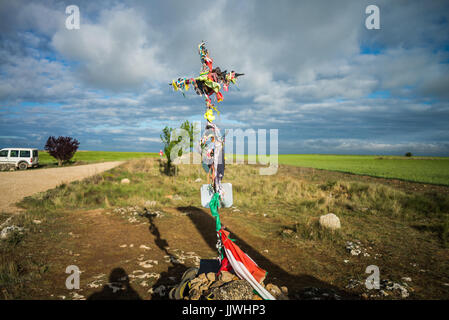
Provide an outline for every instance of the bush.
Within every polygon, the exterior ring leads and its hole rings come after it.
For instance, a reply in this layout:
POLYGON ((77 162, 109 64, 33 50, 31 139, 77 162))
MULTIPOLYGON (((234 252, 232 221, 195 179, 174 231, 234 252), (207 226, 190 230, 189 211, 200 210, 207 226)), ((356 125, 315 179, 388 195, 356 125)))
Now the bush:
POLYGON ((405 152, 405 157, 412 157, 412 153, 411 152, 407 152, 406 154, 405 152))
POLYGON ((58 160, 58 166, 62 166, 63 162, 69 160, 73 157, 76 152, 78 148, 80 143, 75 139, 71 137, 64 137, 60 136, 56 139, 54 136, 50 136, 47 141, 45 146, 45 150, 53 157, 58 160))

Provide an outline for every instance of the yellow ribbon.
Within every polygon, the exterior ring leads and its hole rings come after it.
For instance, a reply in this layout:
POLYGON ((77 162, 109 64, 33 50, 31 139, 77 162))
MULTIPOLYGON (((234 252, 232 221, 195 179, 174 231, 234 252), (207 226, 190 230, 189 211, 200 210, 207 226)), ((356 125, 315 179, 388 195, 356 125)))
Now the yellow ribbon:
POLYGON ((178 92, 178 86, 177 86, 175 81, 173 79, 172 84, 174 88, 176 92, 177 90, 178 92))
POLYGON ((206 119, 210 122, 213 122, 211 121, 215 120, 215 115, 214 117, 212 109, 208 109, 204 115, 205 119, 206 119))

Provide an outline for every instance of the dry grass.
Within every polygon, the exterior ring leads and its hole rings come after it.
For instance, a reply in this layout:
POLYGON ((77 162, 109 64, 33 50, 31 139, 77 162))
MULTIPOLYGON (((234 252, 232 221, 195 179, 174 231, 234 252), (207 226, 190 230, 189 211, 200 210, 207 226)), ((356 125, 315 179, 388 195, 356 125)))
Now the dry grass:
MULTIPOLYGON (((283 170, 272 176, 259 176, 257 167, 245 165, 227 165, 225 180, 233 183, 234 203, 241 210, 263 214, 279 219, 285 224, 300 225, 306 230, 317 229, 317 225, 309 222, 321 215, 331 212, 336 214, 343 220, 362 220, 372 217, 397 220, 401 223, 423 223, 433 225, 443 244, 447 244, 449 201, 449 197, 435 193, 425 194, 412 194, 381 184, 344 181, 328 181, 321 170, 311 177, 302 177, 283 170)), ((176 176, 161 175, 161 167, 157 159, 131 160, 115 169, 69 185, 64 184, 50 191, 26 198, 19 204, 27 209, 52 210, 109 208, 121 206, 144 206, 149 201, 156 201, 158 207, 173 206, 199 206, 198 189, 204 181, 204 173, 199 165, 180 165, 176 176), (129 178, 131 184, 120 184, 123 178, 129 178), (174 195, 180 196, 181 200, 170 199, 174 195), (202 178, 202 182, 194 182, 197 178, 202 178)), ((365 228, 359 229, 347 225, 344 231, 354 236, 362 235, 365 228)), ((309 231, 300 231, 301 238, 308 239, 309 231)))
MULTIPOLYGON (((416 276, 428 290, 419 297, 437 297, 441 292, 438 286, 449 277, 448 259, 449 225, 449 196, 436 192, 426 193, 410 192, 379 183, 363 182, 348 175, 343 179, 333 179, 324 170, 308 171, 307 174, 287 166, 281 167, 278 173, 272 176, 260 176, 257 167, 245 165, 227 165, 224 180, 233 184, 234 206, 240 210, 223 209, 223 213, 243 226, 253 235, 261 238, 268 237, 311 251, 303 268, 326 264, 326 274, 319 274, 320 268, 309 271, 319 277, 343 286, 339 281, 357 272, 367 263, 362 260, 343 270, 342 262, 347 256, 344 243, 357 239, 377 252, 382 254, 382 258, 374 263, 382 264, 384 275, 393 278, 412 272, 410 263, 416 263, 434 272, 438 277, 431 274, 416 276), (330 212, 335 213, 341 220, 342 228, 334 232, 321 228, 318 222, 319 216, 330 212), (428 254, 439 253, 430 260, 428 254), (322 261, 334 261, 334 266, 322 261)), ((200 207, 199 188, 205 181, 205 174, 199 165, 179 165, 177 176, 167 176, 161 173, 162 167, 157 159, 130 160, 121 166, 82 181, 60 186, 52 190, 25 199, 19 204, 33 214, 21 222, 33 230, 29 220, 38 217, 48 220, 49 215, 56 215, 65 210, 107 208, 131 206, 147 207, 149 201, 156 201, 155 209, 183 207, 200 207), (129 178, 130 184, 120 184, 123 178, 129 178), (181 200, 174 200, 174 195, 180 196, 181 200), (195 182, 199 177, 203 181, 195 182)), ((3 260, 0 264, 0 281, 9 282, 18 277, 18 268, 3 260)))

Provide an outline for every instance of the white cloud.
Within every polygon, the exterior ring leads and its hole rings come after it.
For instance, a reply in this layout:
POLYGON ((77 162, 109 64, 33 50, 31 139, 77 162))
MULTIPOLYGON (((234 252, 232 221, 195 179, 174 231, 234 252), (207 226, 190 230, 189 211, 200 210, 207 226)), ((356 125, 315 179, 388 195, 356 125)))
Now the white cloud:
POLYGON ((138 137, 138 139, 137 140, 141 142, 156 142, 160 143, 161 142, 160 138, 146 137, 138 137))
POLYGON ((71 30, 61 29, 56 32, 52 39, 52 46, 66 58, 80 63, 79 76, 88 83, 98 87, 119 90, 141 87, 147 81, 151 79, 157 79, 167 71, 168 67, 156 58, 159 48, 155 42, 151 42, 153 30, 149 28, 141 14, 132 8, 118 7, 101 10, 97 23, 83 22, 79 30, 71 30))

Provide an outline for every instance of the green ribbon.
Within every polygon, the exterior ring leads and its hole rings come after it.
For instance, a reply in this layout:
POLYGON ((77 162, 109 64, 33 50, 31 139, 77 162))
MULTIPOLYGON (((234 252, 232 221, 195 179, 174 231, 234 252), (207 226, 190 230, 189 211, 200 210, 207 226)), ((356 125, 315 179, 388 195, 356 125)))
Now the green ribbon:
POLYGON ((216 220, 216 231, 218 232, 221 228, 221 224, 219 215, 218 211, 219 201, 219 197, 220 197, 219 193, 215 193, 212 198, 209 204, 212 216, 214 216, 216 220))

